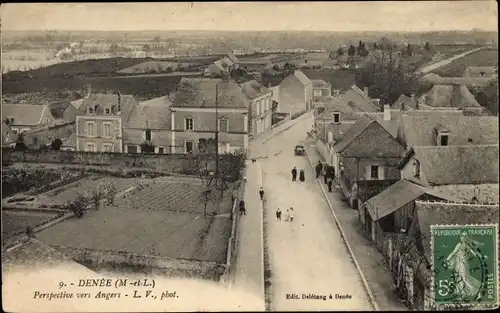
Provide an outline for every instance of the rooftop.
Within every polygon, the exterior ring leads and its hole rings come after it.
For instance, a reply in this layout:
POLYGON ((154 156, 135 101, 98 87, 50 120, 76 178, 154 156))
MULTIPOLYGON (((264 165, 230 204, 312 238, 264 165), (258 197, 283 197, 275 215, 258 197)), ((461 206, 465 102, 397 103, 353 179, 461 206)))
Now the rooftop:
POLYGON ((218 106, 221 108, 248 108, 248 100, 234 80, 229 80, 214 78, 188 78, 184 77, 181 80, 173 101, 172 107, 215 107, 216 103, 216 89, 218 85, 218 106))
MULTIPOLYGON (((485 205, 471 204, 455 203, 439 202, 417 201, 415 209, 416 214, 416 218, 421 234, 431 234, 431 225, 437 225, 441 224, 448 225, 492 224, 499 223, 499 205, 485 205)), ((422 235, 422 244, 424 249, 424 253, 427 259, 432 263, 431 239, 430 235, 422 235)))
POLYGON ((331 88, 330 84, 326 82, 323 80, 316 79, 312 79, 311 81, 314 87, 321 88, 331 88))
POLYGON ((425 94, 424 99, 424 104, 433 107, 442 107, 467 108, 481 108, 480 104, 477 101, 466 86, 462 85, 455 84, 453 85, 434 85, 430 91, 425 94))
POLYGON ((135 106, 131 113, 129 118, 124 127, 125 128, 140 129, 163 130, 170 130, 171 124, 170 107, 173 103, 167 95, 142 102, 137 106, 135 106))
POLYGON ((425 116, 411 115, 403 115, 402 120, 402 129, 403 133, 402 140, 408 147, 417 146, 429 146, 436 145, 436 138, 434 130, 438 124, 450 131, 449 140, 449 145, 466 145, 471 144, 470 139, 474 145, 483 144, 495 144, 499 142, 498 123, 498 117, 484 116, 464 116, 460 113, 456 114, 443 112, 437 112, 425 116))
POLYGON ((49 114, 50 112, 48 105, 19 104, 2 104, 2 119, 4 120, 8 117, 13 117, 14 119, 12 125, 31 126, 36 126, 42 123, 42 119, 47 110, 49 114))
POLYGON ((241 89, 247 98, 251 100, 261 96, 268 93, 272 92, 272 89, 264 87, 262 84, 255 80, 251 80, 251 81, 246 82, 241 85, 241 89))
POLYGON ((379 112, 380 110, 370 99, 365 96, 363 90, 356 86, 357 85, 352 85, 347 91, 342 94, 342 98, 347 104, 351 106, 356 110, 362 112, 379 112))
POLYGON ((494 145, 478 145, 456 146, 416 146, 411 149, 401 164, 402 165, 408 162, 408 157, 413 154, 418 161, 425 176, 430 185, 479 184, 490 184, 499 183, 499 144, 494 145))
POLYGON ((297 70, 295 70, 293 75, 305 86, 309 86, 312 85, 312 81, 301 71, 297 70))

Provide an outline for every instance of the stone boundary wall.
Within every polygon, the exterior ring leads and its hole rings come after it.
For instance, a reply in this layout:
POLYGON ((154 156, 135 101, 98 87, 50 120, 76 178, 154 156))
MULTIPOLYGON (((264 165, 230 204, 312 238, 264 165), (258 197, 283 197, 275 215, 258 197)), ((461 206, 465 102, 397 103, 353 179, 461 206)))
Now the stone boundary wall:
POLYGON ((91 268, 104 269, 128 269, 132 268, 139 269, 148 273, 164 276, 175 277, 198 278, 216 281, 219 281, 225 270, 225 265, 214 262, 182 259, 176 259, 167 257, 150 255, 143 255, 122 251, 108 251, 89 249, 85 248, 81 249, 69 247, 55 246, 50 246, 63 253, 77 262, 83 265, 91 268))

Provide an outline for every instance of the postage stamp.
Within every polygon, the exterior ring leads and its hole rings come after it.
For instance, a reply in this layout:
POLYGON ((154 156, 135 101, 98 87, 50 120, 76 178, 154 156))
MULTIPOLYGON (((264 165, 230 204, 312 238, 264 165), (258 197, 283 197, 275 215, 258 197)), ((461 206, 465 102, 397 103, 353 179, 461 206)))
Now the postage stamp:
POLYGON ((436 307, 449 307, 453 308, 462 307, 496 307, 498 303, 498 224, 486 224, 482 225, 431 225, 432 258, 434 271, 433 280, 433 296, 436 307))

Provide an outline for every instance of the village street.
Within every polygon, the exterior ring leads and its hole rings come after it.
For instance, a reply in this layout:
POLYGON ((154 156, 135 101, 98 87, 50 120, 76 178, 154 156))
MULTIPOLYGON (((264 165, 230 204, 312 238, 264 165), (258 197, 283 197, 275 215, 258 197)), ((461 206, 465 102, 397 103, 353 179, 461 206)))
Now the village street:
POLYGON ((294 147, 306 138, 306 132, 311 130, 313 116, 308 116, 289 129, 267 141, 261 148, 261 154, 268 157, 259 160, 263 175, 263 183, 266 194, 265 209, 265 220, 268 226, 267 238, 272 281, 271 292, 272 310, 373 310, 369 298, 354 264, 345 245, 315 178, 309 162, 305 156, 294 156, 294 147), (275 212, 278 207, 284 212, 292 206, 294 210, 294 223, 277 222, 275 212), (293 166, 305 170, 305 182, 291 182, 291 170, 293 166), (310 299, 302 299, 303 294, 308 295, 327 296, 326 300, 310 299), (286 299, 295 293, 301 300, 286 299), (337 297, 347 295, 345 300, 337 297), (329 299, 331 294, 334 299, 329 299))

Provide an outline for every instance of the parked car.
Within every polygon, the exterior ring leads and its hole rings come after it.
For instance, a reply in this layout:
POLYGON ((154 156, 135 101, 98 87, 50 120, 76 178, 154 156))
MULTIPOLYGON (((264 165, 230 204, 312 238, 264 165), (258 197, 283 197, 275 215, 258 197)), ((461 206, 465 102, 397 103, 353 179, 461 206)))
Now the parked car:
POLYGON ((306 152, 305 151, 304 147, 301 145, 296 145, 294 151, 295 156, 304 155, 305 155, 306 152))

